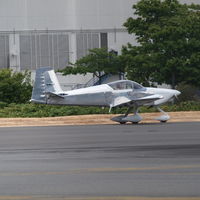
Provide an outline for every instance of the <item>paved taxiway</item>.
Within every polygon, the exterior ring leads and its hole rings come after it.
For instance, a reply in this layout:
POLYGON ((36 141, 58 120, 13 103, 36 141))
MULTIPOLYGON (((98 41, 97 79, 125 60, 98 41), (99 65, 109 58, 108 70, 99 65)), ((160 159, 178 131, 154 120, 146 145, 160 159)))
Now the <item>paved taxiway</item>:
POLYGON ((137 197, 152 197, 156 199, 155 197, 179 197, 175 199, 184 199, 183 197, 193 198, 200 197, 200 123, 167 123, 164 124, 122 125, 67 126, 51 127, 36 127, 0 128, 0 199, 64 199, 71 199, 75 200, 86 199, 97 199, 95 200, 112 199, 136 199, 141 200, 137 197))

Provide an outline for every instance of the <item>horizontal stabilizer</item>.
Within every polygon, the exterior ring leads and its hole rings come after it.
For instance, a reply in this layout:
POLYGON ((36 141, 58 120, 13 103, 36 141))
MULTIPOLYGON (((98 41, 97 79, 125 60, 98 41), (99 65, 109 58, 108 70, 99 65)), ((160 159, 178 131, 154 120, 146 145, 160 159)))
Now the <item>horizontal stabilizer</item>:
POLYGON ((63 95, 57 94, 53 92, 46 92, 45 94, 49 97, 55 97, 62 98, 63 100, 64 96, 63 95))
POLYGON ((35 99, 31 99, 30 102, 33 103, 42 104, 46 104, 46 102, 42 100, 43 101, 35 99))

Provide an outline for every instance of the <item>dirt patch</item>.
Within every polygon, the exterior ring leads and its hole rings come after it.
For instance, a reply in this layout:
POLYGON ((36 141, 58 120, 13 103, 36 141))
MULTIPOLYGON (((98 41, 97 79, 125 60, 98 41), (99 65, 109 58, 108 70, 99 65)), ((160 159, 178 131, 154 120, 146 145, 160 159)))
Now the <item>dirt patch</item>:
MULTIPOLYGON (((69 116, 59 117, 37 118, 0 118, 0 127, 8 127, 29 126, 49 126, 68 125, 85 125, 106 124, 118 124, 109 119, 113 117, 118 115, 108 114, 99 114, 97 115, 87 115, 69 116)), ((171 118, 168 122, 200 122, 200 111, 191 111, 187 112, 171 112, 167 114, 169 114, 171 118)), ((160 115, 160 113, 143 113, 140 115, 144 118, 143 119, 141 123, 155 123, 158 122, 153 119, 160 115)))

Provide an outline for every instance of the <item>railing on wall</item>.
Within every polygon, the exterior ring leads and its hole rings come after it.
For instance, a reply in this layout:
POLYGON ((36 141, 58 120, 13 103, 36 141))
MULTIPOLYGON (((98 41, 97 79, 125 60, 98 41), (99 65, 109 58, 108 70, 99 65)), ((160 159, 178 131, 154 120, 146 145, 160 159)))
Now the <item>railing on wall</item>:
POLYGON ((92 86, 99 85, 105 83, 105 82, 108 78, 112 76, 112 74, 106 74, 104 73, 100 78, 96 76, 95 76, 91 79, 85 84, 78 84, 71 88, 74 89, 72 90, 77 89, 84 88, 92 86))

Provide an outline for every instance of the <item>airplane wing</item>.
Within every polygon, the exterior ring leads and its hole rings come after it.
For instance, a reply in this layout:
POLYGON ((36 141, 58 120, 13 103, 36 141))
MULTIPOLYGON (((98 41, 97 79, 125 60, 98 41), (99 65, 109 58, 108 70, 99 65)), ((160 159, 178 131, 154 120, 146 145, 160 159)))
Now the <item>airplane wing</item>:
POLYGON ((111 108, 119 106, 122 106, 128 104, 132 104, 136 103, 143 104, 150 103, 156 100, 161 99, 164 97, 160 95, 150 95, 148 96, 143 97, 132 99, 131 99, 125 96, 120 96, 115 98, 110 106, 110 111, 111 109, 111 108))
POLYGON ((131 102, 132 100, 124 96, 118 96, 120 97, 116 97, 113 101, 111 105, 113 105, 110 107, 115 107, 123 105, 131 102))
POLYGON ((164 98, 163 97, 163 96, 155 94, 153 95, 151 95, 140 98, 134 100, 134 102, 143 103, 141 104, 150 103, 153 101, 157 101, 156 100, 164 98))

